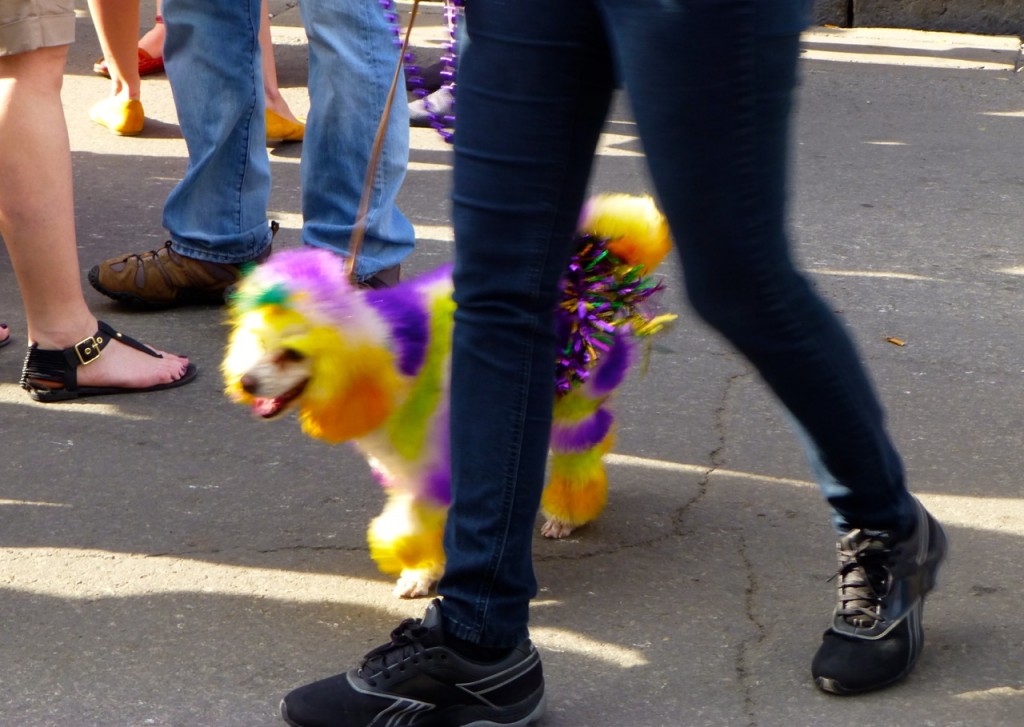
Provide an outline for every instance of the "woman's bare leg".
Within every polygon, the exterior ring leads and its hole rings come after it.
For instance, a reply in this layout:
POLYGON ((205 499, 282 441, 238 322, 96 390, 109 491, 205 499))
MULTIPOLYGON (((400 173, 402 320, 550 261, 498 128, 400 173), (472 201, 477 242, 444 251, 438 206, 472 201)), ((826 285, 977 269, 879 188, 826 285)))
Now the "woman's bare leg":
MULTIPOLYGON (((0 180, 0 226, 22 294, 28 327, 28 339, 45 349, 62 349, 73 345, 97 331, 96 320, 84 300, 75 236, 71 160, 68 136, 60 96, 67 46, 56 46, 0 58, 0 180)), ((187 368, 187 360, 170 354, 157 359, 115 341, 92 364, 78 368, 79 385, 143 387, 179 380, 187 368)))
POLYGON ((112 84, 111 95, 125 100, 140 98, 141 84, 138 68, 137 37, 140 19, 139 0, 89 0, 88 4, 112 84))

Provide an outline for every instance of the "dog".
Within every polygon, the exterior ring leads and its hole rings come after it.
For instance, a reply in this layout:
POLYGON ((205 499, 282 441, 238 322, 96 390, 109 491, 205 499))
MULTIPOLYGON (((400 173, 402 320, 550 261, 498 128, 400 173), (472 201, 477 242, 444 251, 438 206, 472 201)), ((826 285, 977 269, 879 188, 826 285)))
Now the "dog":
MULTIPOLYGON (((278 252, 246 274, 229 301, 230 334, 222 368, 228 396, 268 421, 295 409, 304 432, 330 443, 351 441, 364 456, 386 494, 386 505, 367 530, 371 556, 384 573, 398 576, 394 594, 404 598, 426 596, 444 571, 442 537, 450 493, 448 418, 449 364, 454 310, 450 264, 388 289, 361 289, 350 282, 344 259, 329 251, 306 248, 278 252)), ((613 417, 608 400, 629 369, 635 342, 658 331, 675 316, 651 314, 649 300, 663 285, 652 274, 673 245, 666 222, 651 198, 604 194, 588 201, 581 214, 574 254, 562 281, 562 304, 557 312, 558 333, 565 344, 556 363, 550 475, 542 499, 544 537, 563 538, 598 516, 607 502, 607 481, 601 457, 611 448, 613 417)))

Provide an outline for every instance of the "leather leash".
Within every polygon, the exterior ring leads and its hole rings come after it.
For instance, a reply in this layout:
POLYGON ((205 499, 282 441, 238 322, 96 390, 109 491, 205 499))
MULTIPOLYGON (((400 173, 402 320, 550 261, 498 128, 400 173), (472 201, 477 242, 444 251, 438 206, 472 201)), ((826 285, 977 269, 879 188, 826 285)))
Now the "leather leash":
POLYGON ((354 227, 350 237, 348 263, 348 276, 356 283, 355 272, 356 262, 365 236, 368 210, 377 168, 386 132, 388 120, 400 80, 403 74, 404 61, 408 50, 411 34, 417 14, 420 0, 413 0, 411 13, 399 57, 386 102, 376 133, 354 227))

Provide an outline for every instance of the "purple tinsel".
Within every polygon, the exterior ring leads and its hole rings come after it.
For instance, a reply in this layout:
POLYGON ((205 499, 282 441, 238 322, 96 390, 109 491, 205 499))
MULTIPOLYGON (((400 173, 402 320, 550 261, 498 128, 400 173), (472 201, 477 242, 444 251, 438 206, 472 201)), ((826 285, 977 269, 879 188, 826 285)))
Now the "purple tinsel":
POLYGON ((608 239, 587 235, 577 236, 575 251, 562 281, 563 299, 556 313, 556 327, 563 345, 558 353, 556 365, 556 393, 561 395, 589 379, 599 357, 616 345, 616 331, 633 323, 644 323, 651 319, 644 309, 651 296, 662 289, 662 283, 642 274, 643 266, 628 266, 607 249, 608 239))

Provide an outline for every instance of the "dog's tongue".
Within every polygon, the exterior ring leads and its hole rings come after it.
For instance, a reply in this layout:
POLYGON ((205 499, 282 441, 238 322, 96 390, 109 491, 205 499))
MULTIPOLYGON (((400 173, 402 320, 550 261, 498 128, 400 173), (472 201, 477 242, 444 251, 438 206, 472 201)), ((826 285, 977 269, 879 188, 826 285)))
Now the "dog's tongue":
POLYGON ((275 398, 255 398, 252 403, 252 409, 256 415, 265 418, 274 416, 280 409, 281 405, 279 399, 275 398))

